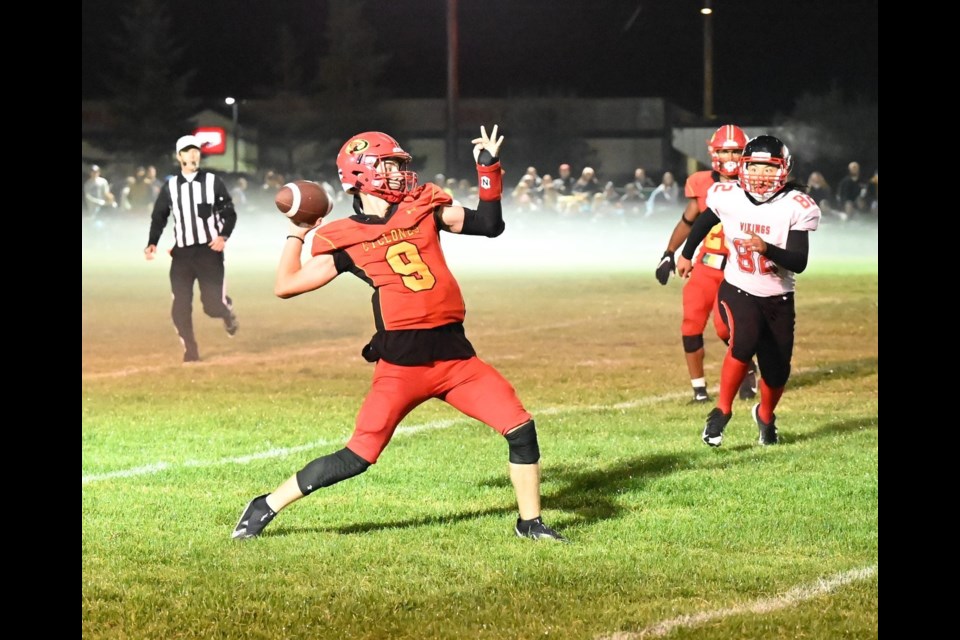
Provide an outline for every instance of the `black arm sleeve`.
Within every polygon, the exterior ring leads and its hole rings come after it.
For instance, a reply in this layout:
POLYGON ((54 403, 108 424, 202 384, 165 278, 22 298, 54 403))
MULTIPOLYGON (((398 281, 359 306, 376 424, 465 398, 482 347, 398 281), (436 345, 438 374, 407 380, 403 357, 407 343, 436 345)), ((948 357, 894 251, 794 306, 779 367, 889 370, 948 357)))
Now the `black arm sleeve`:
POLYGON ((480 200, 476 210, 464 208, 464 218, 461 233, 465 235, 480 235, 488 237, 497 237, 505 230, 505 224, 503 217, 501 200, 489 201, 480 200))
POLYGON ((225 238, 229 238, 236 225, 237 216, 232 199, 223 180, 218 176, 214 182, 214 195, 216 202, 216 209, 220 218, 223 223, 223 227, 219 235, 225 238))
POLYGON ((808 260, 809 244, 808 231, 802 230, 790 230, 788 236, 785 249, 768 243, 764 256, 771 260, 779 266, 799 274, 805 270, 808 260))
POLYGON ((681 255, 688 260, 692 260, 699 245, 708 234, 713 227, 721 221, 711 209, 706 208, 698 217, 692 226, 688 237, 682 249, 681 255))
POLYGON ((156 200, 151 217, 151 225, 149 234, 148 245, 157 245, 159 241, 168 219, 172 205, 168 184, 164 183, 156 200))

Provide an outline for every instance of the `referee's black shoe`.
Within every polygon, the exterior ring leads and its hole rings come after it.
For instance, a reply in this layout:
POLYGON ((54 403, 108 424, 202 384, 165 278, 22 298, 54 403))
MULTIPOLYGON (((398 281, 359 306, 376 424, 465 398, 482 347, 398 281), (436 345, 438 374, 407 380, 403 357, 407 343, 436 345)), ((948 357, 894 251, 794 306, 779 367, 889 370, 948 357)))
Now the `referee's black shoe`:
POLYGON ((232 337, 236 334, 239 328, 239 323, 235 313, 231 311, 229 316, 223 319, 225 329, 228 335, 232 337))
POLYGON ((197 362, 201 360, 197 346, 195 345, 188 345, 185 349, 183 357, 183 363, 188 363, 197 362))

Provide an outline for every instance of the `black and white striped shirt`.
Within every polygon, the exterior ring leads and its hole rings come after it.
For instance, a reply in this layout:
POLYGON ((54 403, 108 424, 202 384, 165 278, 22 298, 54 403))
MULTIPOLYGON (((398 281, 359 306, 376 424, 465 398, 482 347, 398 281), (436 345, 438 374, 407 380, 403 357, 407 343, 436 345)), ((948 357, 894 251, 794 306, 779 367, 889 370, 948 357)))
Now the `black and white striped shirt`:
POLYGON ((170 178, 160 192, 153 209, 148 245, 157 245, 172 212, 174 220, 174 232, 176 247, 184 247, 208 244, 218 236, 229 237, 235 227, 237 215, 230 195, 222 179, 211 172, 199 170, 190 181, 180 173, 170 178))

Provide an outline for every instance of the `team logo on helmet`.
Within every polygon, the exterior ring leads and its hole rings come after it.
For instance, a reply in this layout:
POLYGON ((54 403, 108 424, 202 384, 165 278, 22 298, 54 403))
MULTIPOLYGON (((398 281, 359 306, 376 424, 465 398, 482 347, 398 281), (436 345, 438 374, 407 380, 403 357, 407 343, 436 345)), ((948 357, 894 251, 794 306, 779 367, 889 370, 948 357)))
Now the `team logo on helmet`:
POLYGON ((355 139, 348 144, 346 151, 351 154, 360 153, 369 148, 370 144, 367 140, 363 139, 355 139))

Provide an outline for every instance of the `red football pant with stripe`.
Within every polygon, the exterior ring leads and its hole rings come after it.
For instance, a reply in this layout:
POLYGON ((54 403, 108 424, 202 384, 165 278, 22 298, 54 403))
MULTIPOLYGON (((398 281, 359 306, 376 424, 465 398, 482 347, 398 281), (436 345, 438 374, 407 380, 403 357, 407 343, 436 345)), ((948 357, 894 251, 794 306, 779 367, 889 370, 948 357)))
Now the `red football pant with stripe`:
POLYGON ((682 291, 683 307, 683 318, 681 326, 681 336, 697 336, 702 335, 712 313, 714 326, 718 337, 725 342, 730 339, 730 329, 722 320, 717 301, 717 292, 724 277, 723 271, 711 268, 702 264, 696 264, 690 278, 684 286, 682 291))

